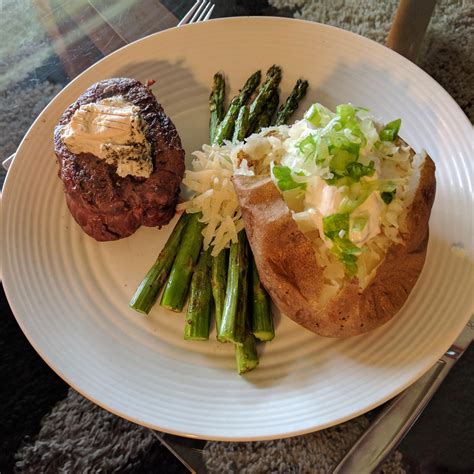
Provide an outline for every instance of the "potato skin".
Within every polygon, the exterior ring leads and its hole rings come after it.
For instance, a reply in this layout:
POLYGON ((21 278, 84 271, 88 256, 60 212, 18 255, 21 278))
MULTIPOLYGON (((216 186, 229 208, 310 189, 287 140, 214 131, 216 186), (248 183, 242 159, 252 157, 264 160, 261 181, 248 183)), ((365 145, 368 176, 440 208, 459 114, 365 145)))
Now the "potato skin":
POLYGON ((364 290, 360 290, 357 278, 347 279, 338 294, 322 306, 320 299, 323 283, 322 271, 318 266, 311 242, 299 229, 280 193, 269 177, 235 176, 233 181, 243 215, 247 236, 252 249, 262 283, 279 309, 296 322, 319 335, 329 337, 348 337, 367 332, 381 325, 393 317, 402 307, 418 279, 425 261, 428 239, 428 222, 436 191, 435 166, 431 158, 427 156, 421 169, 419 184, 412 202, 407 211, 406 232, 401 235, 403 243, 390 246, 372 281, 364 290))

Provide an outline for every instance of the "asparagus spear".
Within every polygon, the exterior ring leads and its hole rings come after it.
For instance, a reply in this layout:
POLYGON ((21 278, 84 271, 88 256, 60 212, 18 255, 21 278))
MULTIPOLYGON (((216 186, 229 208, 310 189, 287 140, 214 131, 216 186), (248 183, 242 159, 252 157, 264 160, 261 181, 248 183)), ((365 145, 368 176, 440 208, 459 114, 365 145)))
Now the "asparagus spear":
POLYGON ((251 95, 257 87, 261 78, 261 71, 257 71, 248 78, 239 95, 235 96, 230 103, 228 111, 218 126, 212 143, 221 144, 226 139, 231 139, 233 128, 241 106, 246 104, 251 95))
POLYGON ((298 79, 293 89, 287 99, 284 105, 281 106, 274 121, 273 125, 281 125, 286 123, 289 118, 295 111, 298 107, 299 103, 305 95, 308 87, 308 81, 300 79, 298 79))
POLYGON ((261 114, 258 122, 257 131, 258 131, 262 128, 270 126, 273 117, 278 107, 279 99, 279 93, 276 89, 269 99, 261 114))
POLYGON ((200 341, 209 339, 210 317, 211 289, 211 283, 209 278, 210 256, 211 249, 209 248, 201 253, 197 265, 192 276, 189 301, 185 322, 184 339, 189 340, 196 340, 200 341))
POLYGON ((238 258, 239 252, 239 242, 230 244, 227 281, 224 304, 219 332, 219 339, 224 342, 233 341, 235 316, 238 308, 239 270, 239 262, 238 258))
POLYGON ((251 260, 251 275, 252 291, 251 295, 252 311, 252 334, 258 339, 262 341, 269 341, 273 339, 275 335, 269 297, 266 291, 261 284, 256 265, 253 257, 251 260))
POLYGON ((234 342, 239 345, 243 344, 249 327, 248 308, 248 284, 249 252, 249 247, 245 231, 242 231, 239 235, 239 255, 241 263, 239 278, 239 298, 237 311, 234 324, 234 342))
POLYGON ((203 237, 201 232, 202 228, 202 224, 199 220, 202 213, 196 213, 191 215, 185 229, 182 237, 180 246, 164 289, 160 304, 165 307, 174 311, 180 312, 184 305, 187 296, 189 285, 193 270, 201 248, 203 237))
POLYGON ((243 344, 235 346, 235 352, 236 358, 237 370, 240 375, 257 367, 259 362, 256 347, 256 343, 255 338, 252 333, 247 332, 243 344))
POLYGON ((185 213, 182 214, 165 245, 155 262, 146 275, 138 287, 135 293, 129 302, 129 306, 133 309, 144 314, 148 314, 155 302, 161 289, 167 278, 179 247, 182 235, 190 216, 185 213))
POLYGON ((213 85, 209 99, 210 117, 209 127, 210 135, 210 142, 213 143, 216 132, 218 125, 224 117, 224 108, 225 86, 225 79, 221 73, 215 73, 213 80, 213 85))
POLYGON ((227 278, 227 250, 223 249, 218 255, 219 256, 211 258, 211 279, 212 293, 215 306, 216 338, 221 341, 220 333, 220 329, 225 299, 225 295, 227 278))
POLYGON ((249 116, 249 108, 247 105, 243 105, 240 109, 235 123, 234 132, 232 140, 233 144, 240 141, 243 141, 246 136, 248 126, 249 116))
POLYGON ((242 283, 242 275, 247 265, 246 247, 247 243, 243 236, 244 230, 238 234, 238 242, 231 244, 229 255, 228 271, 226 292, 224 306, 220 328, 220 338, 224 341, 228 341, 240 344, 244 343, 242 339, 236 341, 236 319, 239 308, 238 300, 240 295, 240 291, 242 283))
POLYGON ((266 79, 260 88, 255 98, 250 106, 249 127, 249 133, 251 133, 257 128, 260 115, 265 105, 278 86, 281 80, 281 68, 273 64, 268 70, 266 74, 266 79))

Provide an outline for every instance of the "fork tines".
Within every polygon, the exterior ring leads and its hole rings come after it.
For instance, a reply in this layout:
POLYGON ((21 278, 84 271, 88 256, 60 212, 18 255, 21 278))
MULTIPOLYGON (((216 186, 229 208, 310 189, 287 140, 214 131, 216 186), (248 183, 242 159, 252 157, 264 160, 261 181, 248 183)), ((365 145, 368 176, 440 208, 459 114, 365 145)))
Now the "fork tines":
POLYGON ((215 6, 214 4, 207 0, 198 0, 191 8, 188 12, 178 24, 177 26, 182 26, 182 25, 195 23, 205 21, 209 19, 215 6))

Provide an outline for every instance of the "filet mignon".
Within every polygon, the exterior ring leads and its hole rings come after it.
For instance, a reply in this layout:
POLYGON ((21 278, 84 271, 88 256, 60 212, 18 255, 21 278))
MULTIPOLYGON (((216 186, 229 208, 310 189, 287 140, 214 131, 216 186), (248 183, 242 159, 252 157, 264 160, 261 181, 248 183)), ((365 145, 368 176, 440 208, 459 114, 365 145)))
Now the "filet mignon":
POLYGON ((130 78, 113 78, 98 82, 85 91, 74 103, 67 108, 55 129, 54 138, 55 151, 59 165, 59 177, 63 181, 66 200, 69 210, 77 222, 86 233, 99 241, 115 240, 126 237, 135 232, 140 225, 151 226, 159 226, 167 224, 174 215, 185 167, 183 150, 180 138, 174 125, 154 96, 150 89, 138 81, 130 78), (114 96, 120 96, 139 108, 140 114, 146 126, 144 132, 146 138, 151 145, 151 155, 153 163, 153 173, 147 178, 131 176, 121 177, 116 173, 116 166, 108 163, 90 153, 72 154, 61 139, 61 129, 69 123, 75 111, 82 105, 91 103, 114 96))

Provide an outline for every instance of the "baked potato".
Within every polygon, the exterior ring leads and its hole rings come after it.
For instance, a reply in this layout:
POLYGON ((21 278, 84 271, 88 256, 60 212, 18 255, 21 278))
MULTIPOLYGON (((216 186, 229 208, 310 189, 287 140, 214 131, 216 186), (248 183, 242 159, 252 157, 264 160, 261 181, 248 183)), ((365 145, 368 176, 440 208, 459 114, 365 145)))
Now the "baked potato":
MULTIPOLYGON (((296 212, 290 210, 281 190, 275 185, 275 181, 270 175, 235 175, 233 182, 244 220, 245 228, 261 280, 279 310, 299 324, 321 336, 340 338, 357 335, 371 330, 385 323, 399 311, 409 296, 422 270, 426 255, 429 231, 428 222, 436 190, 435 166, 428 154, 416 155, 410 148, 409 153, 410 163, 414 170, 411 182, 411 193, 399 215, 399 235, 396 241, 385 239, 372 270, 363 283, 357 274, 349 275, 345 274, 336 286, 329 284, 325 270, 315 249, 314 239, 322 243, 317 231, 303 232, 294 217, 296 212)), ((398 145, 407 147, 406 143, 397 137, 398 145)))

